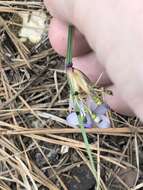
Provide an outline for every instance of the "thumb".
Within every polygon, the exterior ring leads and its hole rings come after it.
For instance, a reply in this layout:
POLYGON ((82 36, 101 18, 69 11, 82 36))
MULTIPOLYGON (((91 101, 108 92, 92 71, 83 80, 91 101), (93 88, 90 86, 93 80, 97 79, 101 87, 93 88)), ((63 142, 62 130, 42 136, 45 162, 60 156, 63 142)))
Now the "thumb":
POLYGON ((93 14, 97 11, 95 11, 95 6, 96 8, 98 7, 97 4, 101 1, 90 0, 90 4, 88 0, 48 0, 44 0, 44 2, 48 10, 54 17, 58 18, 58 20, 61 20, 67 23, 69 23, 75 26, 85 37, 88 43, 93 50, 95 50, 95 24, 92 24, 96 22, 95 21, 96 15, 93 14))

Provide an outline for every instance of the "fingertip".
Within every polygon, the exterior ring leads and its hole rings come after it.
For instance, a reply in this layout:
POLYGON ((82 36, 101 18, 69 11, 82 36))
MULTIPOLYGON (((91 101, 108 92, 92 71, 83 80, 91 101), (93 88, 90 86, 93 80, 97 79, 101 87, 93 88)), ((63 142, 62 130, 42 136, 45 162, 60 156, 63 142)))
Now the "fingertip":
MULTIPOLYGON (((59 20, 55 18, 54 17, 51 21, 49 28, 49 39, 52 46, 58 54, 63 55, 61 56, 66 56, 67 46, 67 45, 68 27, 66 23, 59 20)), ((79 56, 89 52, 90 50, 90 48, 84 37, 80 32, 75 29, 74 31, 73 40, 73 56, 79 56)))
POLYGON ((63 56, 67 55, 66 54, 67 39, 67 35, 65 35, 67 32, 67 27, 65 23, 60 21, 57 19, 53 18, 51 21, 51 22, 49 26, 49 34, 48 32, 50 42, 53 48, 57 53, 63 56))

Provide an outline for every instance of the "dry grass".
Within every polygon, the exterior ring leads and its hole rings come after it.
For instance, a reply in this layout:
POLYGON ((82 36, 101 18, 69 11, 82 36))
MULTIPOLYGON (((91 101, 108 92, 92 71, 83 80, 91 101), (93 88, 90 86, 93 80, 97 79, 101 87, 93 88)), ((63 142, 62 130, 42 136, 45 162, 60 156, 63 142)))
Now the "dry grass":
MULTIPOLYGON (((47 13, 47 24, 42 40, 37 44, 32 44, 29 42, 24 43, 19 40, 18 32, 22 25, 19 19, 15 19, 20 11, 26 12, 30 12, 34 10, 41 11, 45 11, 43 3, 39 0, 25 2, 21 0, 17 1, 10 1, 0 1, 0 189, 5 190, 55 190, 68 189, 65 177, 70 178, 70 174, 73 168, 85 164, 90 168, 88 161, 84 143, 79 129, 74 129, 67 125, 65 118, 67 113, 68 101, 67 84, 64 69, 64 61, 54 52, 49 43, 48 38, 48 29, 49 17, 47 13), (66 145, 69 148, 65 154, 61 153, 61 148, 66 145)), ((108 113, 112 123, 112 128, 108 129, 100 129, 94 128, 90 129, 86 129, 91 145, 93 155, 96 159, 97 166, 98 180, 103 180, 105 184, 105 188, 110 190, 123 189, 142 189, 143 171, 142 163, 143 153, 143 128, 139 127, 140 123, 137 119, 131 118, 123 117, 113 112, 108 113)))

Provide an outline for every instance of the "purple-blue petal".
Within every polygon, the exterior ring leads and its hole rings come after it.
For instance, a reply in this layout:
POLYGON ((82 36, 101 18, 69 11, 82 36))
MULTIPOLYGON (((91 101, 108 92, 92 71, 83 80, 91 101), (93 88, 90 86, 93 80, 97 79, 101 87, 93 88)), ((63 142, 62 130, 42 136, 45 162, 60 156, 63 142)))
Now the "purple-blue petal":
POLYGON ((94 124, 94 122, 89 114, 86 114, 86 120, 87 120, 85 124, 84 123, 85 128, 92 128, 94 124))
POLYGON ((98 105, 96 103, 91 96, 88 96, 87 99, 87 105, 89 109, 93 112, 95 111, 98 105))
POLYGON ((66 120, 68 124, 72 126, 76 126, 79 125, 78 117, 76 113, 75 112, 71 112, 67 117, 66 120))
POLYGON ((101 115, 100 117, 101 121, 100 122, 96 124, 98 128, 110 128, 110 122, 109 118, 104 115, 101 115))
POLYGON ((85 115, 86 113, 85 114, 85 109, 84 105, 82 101, 79 102, 80 109, 80 113, 81 115, 85 115))
POLYGON ((83 126, 86 128, 92 128, 94 126, 93 123, 88 123, 83 126))
MULTIPOLYGON (((71 112, 67 117, 66 120, 69 125, 75 127, 76 128, 79 124, 78 117, 76 113, 75 112, 71 112)), ((92 128, 94 126, 94 122, 90 116, 89 114, 86 114, 85 118, 86 116, 86 122, 84 123, 83 124, 85 128, 92 128)))
POLYGON ((95 113, 99 115, 103 115, 107 112, 109 108, 107 104, 104 103, 98 106, 97 107, 94 112, 95 113))

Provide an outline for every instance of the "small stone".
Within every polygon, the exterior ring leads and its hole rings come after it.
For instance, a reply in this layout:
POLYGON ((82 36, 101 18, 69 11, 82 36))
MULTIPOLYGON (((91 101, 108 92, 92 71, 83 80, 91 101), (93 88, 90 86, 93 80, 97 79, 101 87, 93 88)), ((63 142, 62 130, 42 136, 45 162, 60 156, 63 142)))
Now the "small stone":
POLYGON ((63 180, 68 190, 92 190, 90 189, 94 188, 96 182, 95 181, 94 177, 91 172, 89 168, 85 165, 81 165, 80 167, 76 167, 72 169, 70 174, 70 178, 66 177, 65 176, 63 180))

